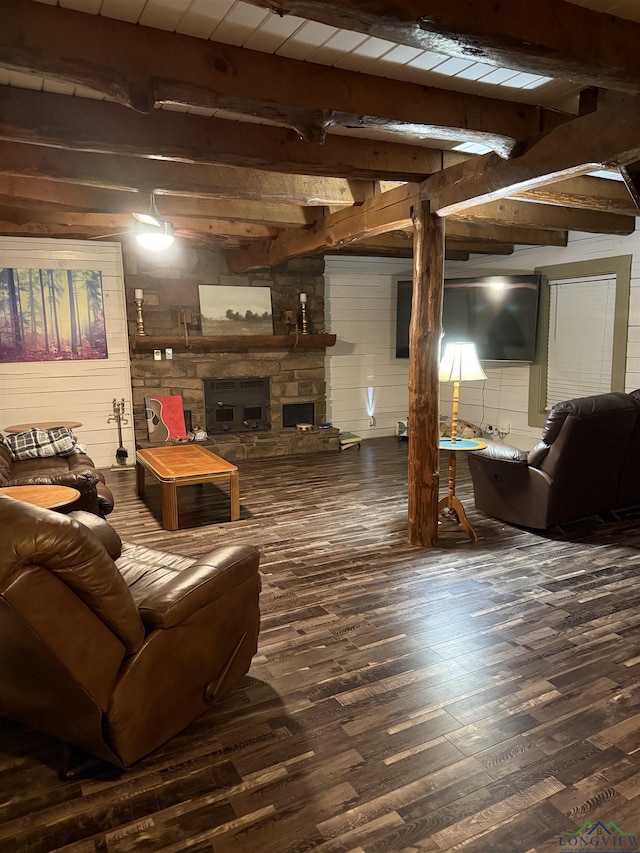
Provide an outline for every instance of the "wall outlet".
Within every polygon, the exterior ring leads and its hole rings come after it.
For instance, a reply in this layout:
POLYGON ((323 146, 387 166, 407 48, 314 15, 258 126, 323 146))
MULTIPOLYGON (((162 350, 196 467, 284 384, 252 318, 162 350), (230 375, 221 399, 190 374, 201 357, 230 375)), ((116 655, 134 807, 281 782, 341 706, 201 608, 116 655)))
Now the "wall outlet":
POLYGON ((165 351, 165 358, 169 360, 173 359, 173 352, 172 348, 166 348, 165 351))
POLYGON ((162 359, 162 350, 158 349, 157 349, 155 350, 154 351, 154 360, 158 361, 162 359))
POLYGON ((491 435, 493 435, 496 431, 496 427, 493 425, 486 425, 485 430, 486 434, 491 435))

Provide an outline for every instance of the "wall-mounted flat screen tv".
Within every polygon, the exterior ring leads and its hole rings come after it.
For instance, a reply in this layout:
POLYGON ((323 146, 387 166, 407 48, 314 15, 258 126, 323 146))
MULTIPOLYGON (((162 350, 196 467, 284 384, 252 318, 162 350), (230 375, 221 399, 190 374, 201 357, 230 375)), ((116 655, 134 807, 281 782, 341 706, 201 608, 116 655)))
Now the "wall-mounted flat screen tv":
MULTIPOLYGON (((535 355, 540 276, 536 274, 511 274, 446 280, 444 285, 443 324, 444 335, 442 350, 448 341, 474 341, 480 360, 533 362, 535 355)), ((409 358, 409 325, 411 316, 412 280, 399 280, 398 284, 397 301, 396 358, 409 358)))

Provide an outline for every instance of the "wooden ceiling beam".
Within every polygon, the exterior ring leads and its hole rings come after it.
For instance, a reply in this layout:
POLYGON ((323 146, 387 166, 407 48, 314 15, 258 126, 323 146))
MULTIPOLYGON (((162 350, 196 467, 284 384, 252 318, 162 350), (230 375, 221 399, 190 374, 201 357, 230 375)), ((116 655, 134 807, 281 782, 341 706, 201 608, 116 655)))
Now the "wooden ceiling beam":
POLYGON ((247 0, 254 5, 269 9, 281 15, 291 14, 340 28, 346 28, 417 48, 525 72, 570 80, 583 85, 640 93, 640 67, 637 60, 637 46, 640 41, 640 24, 560 0, 530 0, 526 2, 474 0, 417 0, 387 0, 383 3, 367 4, 357 0, 247 0))
POLYGON ((349 181, 339 178, 322 178, 303 175, 288 175, 258 170, 247 170, 236 167, 178 163, 124 156, 69 151, 41 146, 6 142, 0 142, 0 174, 8 176, 41 178, 107 189, 165 193, 178 195, 279 201, 307 205, 351 205, 361 202, 376 190, 371 182, 349 181))
POLYGON ((433 88, 294 60, 137 25, 26 0, 4 0, 0 7, 0 67, 88 87, 110 100, 142 112, 150 112, 154 105, 169 103, 215 109, 259 117, 292 128, 306 139, 321 141, 331 125, 409 130, 419 135, 459 141, 478 141, 508 157, 516 145, 567 116, 529 105, 433 88), (158 56, 162 58, 162 70, 159 74, 158 56))
POLYGON ((595 233, 624 235, 632 233, 635 229, 635 220, 633 216, 624 216, 614 213, 545 205, 510 199, 503 199, 490 203, 467 208, 446 221, 451 222, 460 220, 480 222, 500 226, 512 226, 554 231, 563 230, 595 233))
POLYGON ((263 267, 270 267, 287 259, 337 249, 356 241, 412 226, 412 211, 419 198, 419 185, 408 183, 365 202, 360 206, 346 209, 329 214, 309 229, 292 229, 283 232, 272 241, 260 241, 237 253, 231 254, 227 259, 232 272, 242 272, 263 267))
MULTIPOLYGON (((48 208, 99 213, 115 213, 148 212, 149 198, 145 192, 104 189, 42 179, 0 175, 0 196, 3 204, 24 206, 37 209, 48 208)), ((306 207, 278 202, 230 199, 223 200, 194 197, 182 198, 178 196, 164 195, 155 199, 162 215, 170 219, 178 215, 213 218, 224 218, 233 221, 238 220, 281 227, 302 227, 310 225, 321 217, 324 209, 320 207, 306 207)))
POLYGON ((478 240, 464 240, 446 237, 446 241, 445 245, 452 250, 457 250, 475 254, 487 254, 504 256, 513 254, 514 250, 514 245, 510 243, 495 242, 478 240))
POLYGON ((630 215, 636 215, 637 210, 623 182, 595 177, 581 176, 539 187, 520 193, 515 194, 513 198, 552 205, 630 215))
MULTIPOLYGON (((61 210, 27 210, 23 208, 17 208, 3 202, 0 206, 0 220, 18 225, 46 225, 52 228, 59 227, 62 234, 72 228, 92 234, 101 231, 105 233, 119 231, 123 233, 133 230, 135 220, 131 214, 80 213, 61 210)), ((175 216, 171 220, 177 232, 198 232, 206 236, 232 237, 245 241, 273 238, 281 232, 279 228, 263 224, 197 217, 175 216)))
POLYGON ((291 129, 226 120, 157 109, 146 115, 134 112, 116 104, 9 87, 0 87, 0 140, 40 145, 78 151, 126 155, 205 165, 226 165, 287 173, 371 180, 418 181, 446 166, 447 153, 432 148, 330 135, 320 145, 303 140, 291 129))
MULTIPOLYGON (((355 207, 339 211, 325 217, 309 229, 289 229, 271 241, 260 241, 229 257, 228 263, 235 272, 271 266, 293 257, 316 254, 341 247, 389 232, 412 227, 411 213, 420 195, 420 185, 406 184, 355 207)), ((483 205, 474 216, 473 209, 465 210, 463 215, 447 219, 446 233, 453 238, 485 241, 490 235, 496 242, 545 243, 542 232, 547 232, 549 245, 567 245, 566 222, 570 222, 578 230, 591 230, 596 225, 601 228, 607 227, 610 233, 631 233, 635 224, 632 218, 597 213, 587 220, 588 212, 566 210, 562 208, 547 209, 539 205, 504 200, 494 205, 483 205), (474 235, 469 229, 473 224, 479 229, 474 235), (552 218, 545 222, 544 213, 548 211, 552 218), (526 219, 527 212, 533 213, 532 222, 526 219), (579 214, 586 214, 584 219, 578 220, 579 214)))
POLYGON ((452 216, 471 206, 492 201, 601 169, 617 167, 640 160, 640 98, 630 99, 630 108, 624 111, 611 107, 579 117, 570 122, 555 128, 534 142, 517 157, 505 162, 492 153, 447 168, 427 179, 422 185, 422 196, 429 199, 432 207, 441 216, 452 216))
MULTIPOLYGON (((413 233, 409 231, 402 231, 385 234, 370 238, 366 238, 355 243, 348 244, 336 251, 351 254, 366 255, 368 251, 374 252, 388 256, 411 257, 413 250, 413 233)), ((471 253, 503 255, 511 255, 514 250, 513 244, 493 242, 489 241, 453 238, 446 237, 446 248, 449 253, 462 253, 467 255, 471 253)))
MULTIPOLYGON (((134 240, 134 236, 130 230, 119 230, 115 232, 105 232, 97 226, 90 227, 81 225, 62 225, 32 222, 20 224, 0 219, 0 234, 7 236, 20 237, 42 237, 119 242, 129 242, 134 240)), ((204 232, 194 231, 180 235, 191 245, 198 245, 217 250, 239 251, 245 246, 247 241, 243 238, 237 238, 233 236, 214 234, 208 235, 204 232)))
POLYGON ((566 229, 552 230, 531 227, 498 225, 482 221, 468 221, 450 218, 446 224, 446 232, 447 238, 478 240, 485 242, 501 242, 525 245, 532 245, 567 246, 568 236, 566 229))

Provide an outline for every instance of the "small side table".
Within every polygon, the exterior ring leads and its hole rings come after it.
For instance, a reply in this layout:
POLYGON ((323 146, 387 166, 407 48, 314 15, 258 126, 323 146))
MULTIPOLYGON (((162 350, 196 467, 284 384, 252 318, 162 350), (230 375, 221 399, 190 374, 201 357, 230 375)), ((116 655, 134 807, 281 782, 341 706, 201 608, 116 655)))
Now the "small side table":
POLYGON ((21 501, 44 508, 53 509, 62 509, 74 503, 80 497, 80 493, 76 488, 58 485, 25 485, 23 486, 11 486, 0 488, 0 493, 21 501))
POLYGON ((449 451, 448 484, 448 494, 438 502, 438 512, 454 519, 456 523, 465 529, 472 541, 477 542, 478 537, 468 520, 462 504, 455 494, 456 469, 457 461, 456 453, 461 451, 470 452, 483 449, 487 447, 486 443, 477 440, 457 438, 455 442, 447 438, 441 438, 439 442, 439 449, 449 451))
POLYGON ((82 423, 77 421, 52 420, 41 422, 33 422, 11 425, 4 427, 4 432, 11 434, 15 434, 27 431, 33 428, 45 430, 46 429, 52 429, 58 427, 65 427, 72 430, 76 428, 82 427, 82 423))

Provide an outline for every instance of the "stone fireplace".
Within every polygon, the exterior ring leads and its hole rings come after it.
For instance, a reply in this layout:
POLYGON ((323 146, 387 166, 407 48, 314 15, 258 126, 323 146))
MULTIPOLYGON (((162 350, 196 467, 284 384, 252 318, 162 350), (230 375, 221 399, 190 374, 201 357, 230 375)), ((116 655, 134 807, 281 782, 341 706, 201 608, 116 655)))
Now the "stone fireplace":
POLYGON ((152 259, 126 257, 125 274, 131 333, 135 334, 133 292, 136 287, 144 291, 145 350, 132 349, 131 362, 133 408, 136 439, 141 446, 148 442, 144 405, 144 396, 181 395, 188 422, 195 428, 207 429, 209 436, 205 446, 231 461, 339 449, 337 428, 299 432, 295 424, 301 422, 319 424, 326 421, 325 350, 322 346, 297 346, 295 334, 287 338, 286 314, 296 310, 300 292, 307 293, 307 305, 313 331, 324 330, 324 261, 317 258, 297 259, 270 271, 263 271, 244 276, 228 274, 222 254, 200 248, 189 248, 182 260, 182 267, 173 268, 152 259), (166 358, 166 341, 179 334, 178 315, 188 309, 194 317, 199 314, 198 283, 271 287, 274 339, 273 347, 262 342, 260 348, 242 347, 236 342, 229 352, 219 340, 211 347, 199 344, 200 331, 197 326, 190 330, 182 346, 173 346, 172 358, 166 358), (223 395, 237 392, 237 382, 248 386, 267 385, 268 401, 243 403, 223 395), (211 388, 213 405, 204 390, 210 382, 225 384, 211 388), (299 418, 299 410, 287 408, 301 406, 314 418, 299 418), (159 349, 162 357, 156 361, 153 351, 159 349), (215 421, 220 429, 210 429, 215 421))

